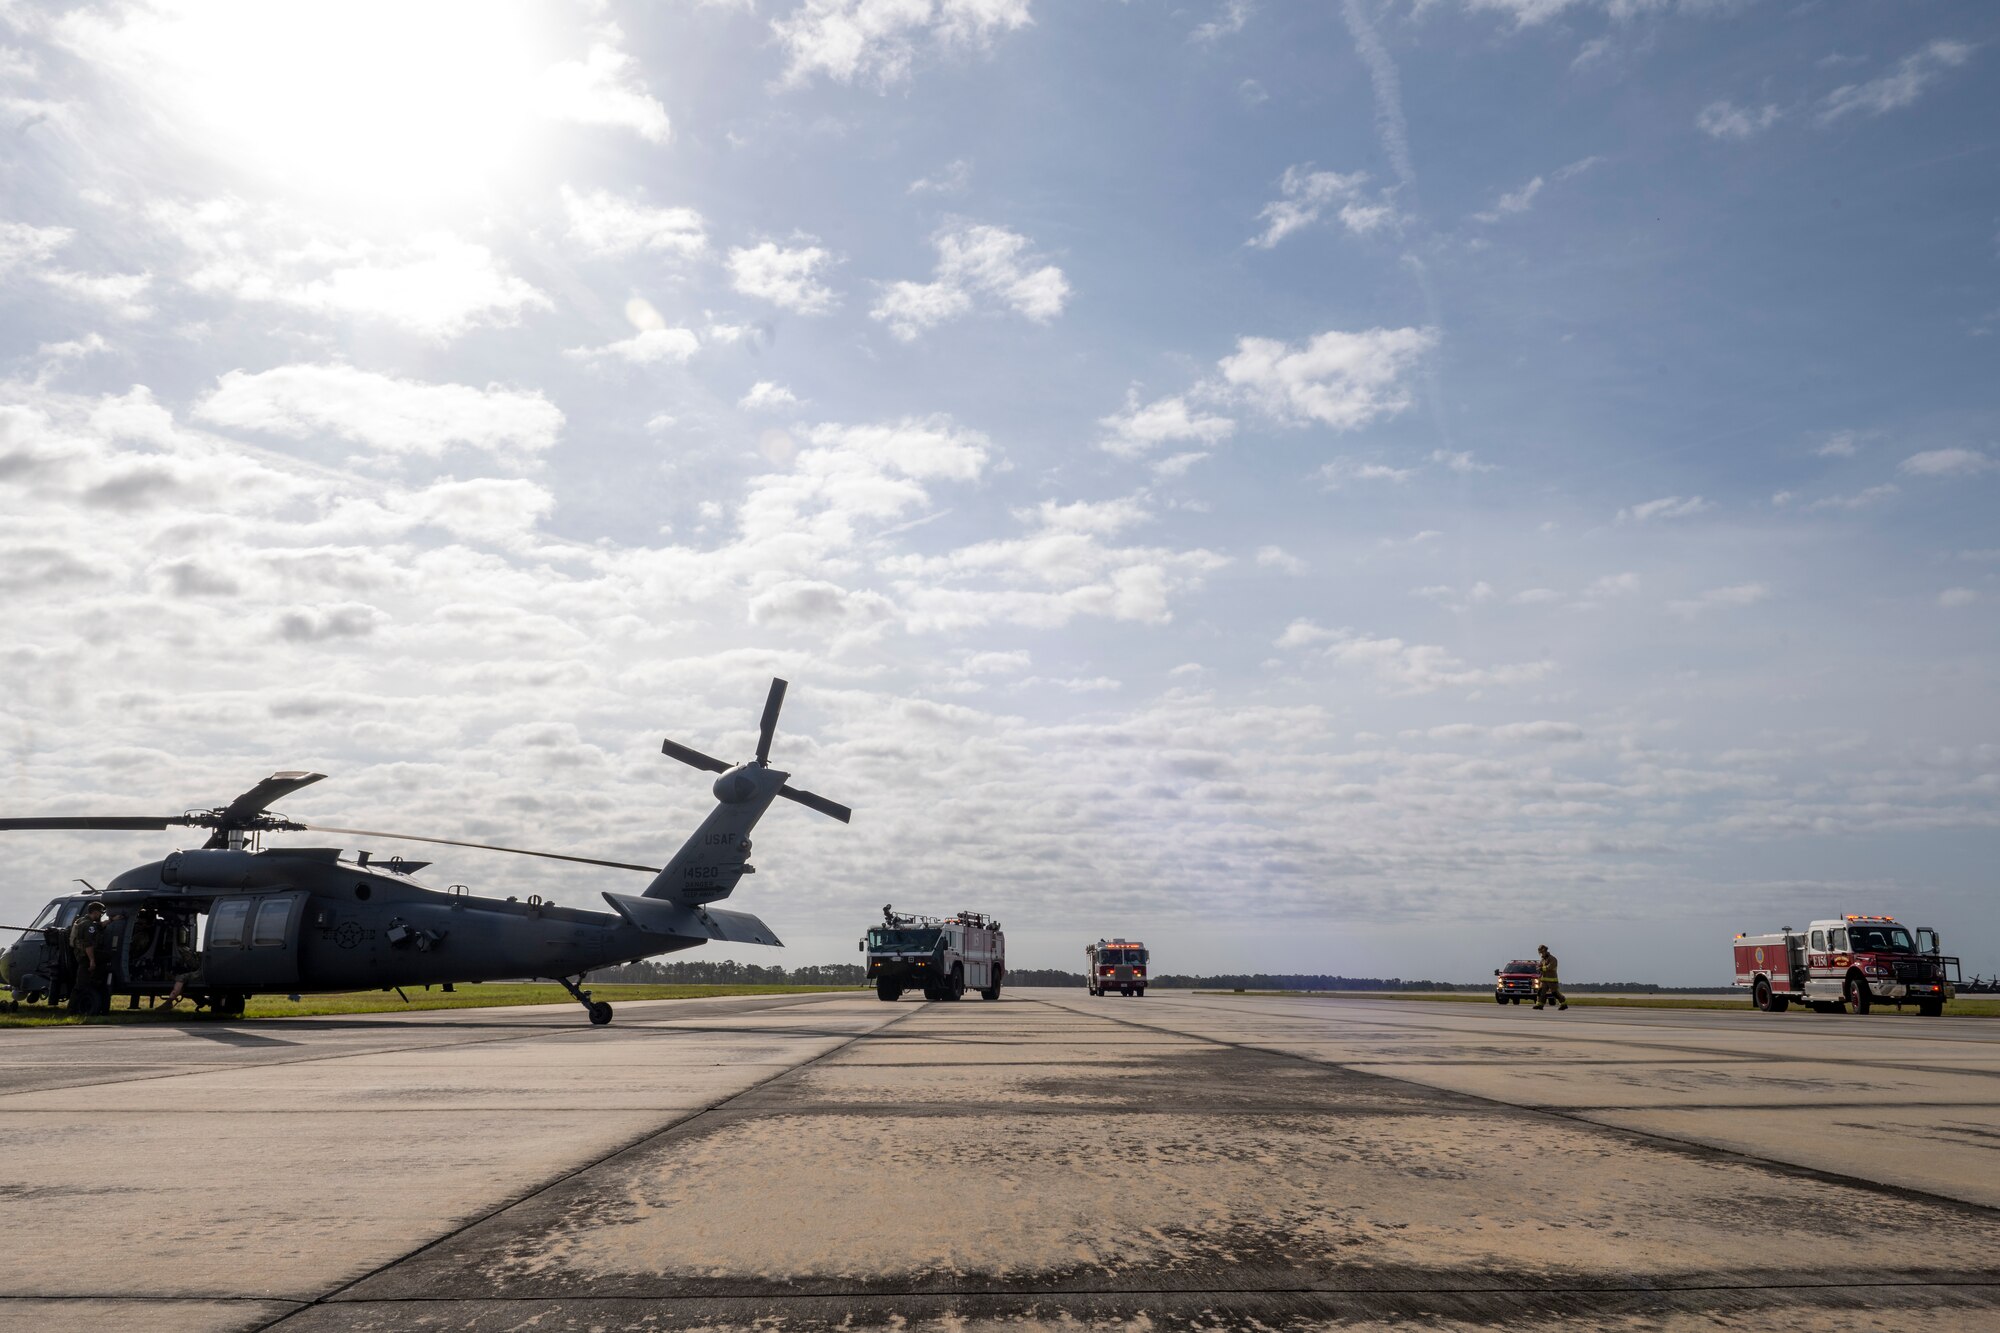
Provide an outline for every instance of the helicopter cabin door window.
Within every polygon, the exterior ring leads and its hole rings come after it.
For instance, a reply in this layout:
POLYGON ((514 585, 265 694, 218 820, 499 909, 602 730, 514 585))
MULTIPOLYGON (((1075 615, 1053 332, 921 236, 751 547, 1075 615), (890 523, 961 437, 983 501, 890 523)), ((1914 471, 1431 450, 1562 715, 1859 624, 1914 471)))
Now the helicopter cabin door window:
POLYGON ((244 929, 252 900, 246 898, 224 899, 217 903, 210 916, 205 944, 207 949, 228 948, 241 948, 244 943, 244 929))
POLYGON ((251 941, 253 947, 283 946, 287 939, 295 899, 288 896, 263 900, 259 905, 251 941))

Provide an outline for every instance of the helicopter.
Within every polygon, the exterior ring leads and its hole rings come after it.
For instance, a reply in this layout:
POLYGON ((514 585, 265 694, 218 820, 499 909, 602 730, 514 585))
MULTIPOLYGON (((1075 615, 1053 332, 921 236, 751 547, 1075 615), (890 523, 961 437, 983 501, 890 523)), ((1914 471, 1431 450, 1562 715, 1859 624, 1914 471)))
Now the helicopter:
POLYGON ((715 774, 715 807, 664 867, 443 838, 300 823, 270 811, 271 804, 325 778, 320 772, 276 772, 225 805, 168 816, 73 816, 0 818, 0 830, 164 830, 177 825, 211 830, 205 844, 125 871, 100 889, 52 900, 0 957, 0 979, 15 1003, 61 1003, 75 983, 68 928, 92 902, 105 906, 108 994, 185 996, 216 1015, 239 1016, 251 995, 320 993, 530 977, 554 979, 583 1006, 592 1025, 609 1024, 613 1008, 582 987, 591 971, 717 941, 781 946, 776 934, 756 915, 714 908, 751 872, 749 833, 775 799, 784 797, 846 823, 850 808, 789 784, 790 774, 770 767, 769 756, 787 681, 772 679, 754 759, 733 765, 667 739, 664 755, 715 774), (653 874, 642 893, 603 892, 609 912, 473 895, 462 885, 433 891, 411 877, 430 864, 326 847, 261 847, 264 833, 316 832, 473 848, 653 874))

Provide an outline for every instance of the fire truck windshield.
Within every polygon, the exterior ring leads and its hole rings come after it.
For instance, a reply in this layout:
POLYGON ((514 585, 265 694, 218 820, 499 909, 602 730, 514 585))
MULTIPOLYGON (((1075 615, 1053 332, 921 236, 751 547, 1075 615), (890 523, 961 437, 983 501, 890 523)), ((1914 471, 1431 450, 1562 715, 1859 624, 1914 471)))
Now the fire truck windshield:
POLYGON ((1142 965, 1147 962, 1149 951, 1142 948, 1114 948, 1101 950, 1099 954, 1100 963, 1106 965, 1142 965))
POLYGON ((871 952, 896 952, 900 953, 929 952, 937 946, 940 931, 933 928, 897 929, 876 928, 869 930, 868 943, 871 952))
POLYGON ((1848 928, 1852 952, 1885 952, 1906 953, 1915 952, 1912 938, 1908 930, 1900 926, 1854 926, 1848 928))

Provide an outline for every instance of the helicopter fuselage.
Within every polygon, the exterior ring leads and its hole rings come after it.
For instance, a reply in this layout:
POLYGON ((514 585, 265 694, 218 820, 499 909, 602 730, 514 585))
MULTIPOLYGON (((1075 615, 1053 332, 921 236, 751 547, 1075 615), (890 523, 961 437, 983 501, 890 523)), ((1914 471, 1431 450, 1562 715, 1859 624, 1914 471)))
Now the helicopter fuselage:
POLYGON ((67 928, 88 901, 103 902, 110 927, 101 948, 114 994, 161 994, 180 982, 184 992, 200 998, 378 989, 531 977, 564 978, 701 944, 705 939, 641 929, 619 913, 579 910, 540 901, 478 897, 457 886, 441 892, 361 861, 342 860, 337 849, 287 848, 262 851, 188 850, 119 874, 102 892, 69 896, 52 902, 0 959, 0 978, 17 1000, 58 997, 76 968, 68 955, 67 928))

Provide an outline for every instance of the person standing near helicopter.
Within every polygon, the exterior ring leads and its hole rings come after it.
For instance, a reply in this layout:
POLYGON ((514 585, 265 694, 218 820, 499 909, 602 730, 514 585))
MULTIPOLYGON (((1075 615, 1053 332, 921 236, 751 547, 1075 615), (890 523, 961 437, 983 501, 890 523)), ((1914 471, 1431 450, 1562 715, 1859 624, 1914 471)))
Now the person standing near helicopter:
POLYGON ((108 951, 108 928, 103 902, 91 901, 70 926, 68 941, 75 970, 68 1003, 71 1012, 86 1016, 108 1011, 109 1004, 106 992, 105 964, 108 951))

